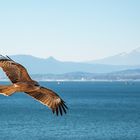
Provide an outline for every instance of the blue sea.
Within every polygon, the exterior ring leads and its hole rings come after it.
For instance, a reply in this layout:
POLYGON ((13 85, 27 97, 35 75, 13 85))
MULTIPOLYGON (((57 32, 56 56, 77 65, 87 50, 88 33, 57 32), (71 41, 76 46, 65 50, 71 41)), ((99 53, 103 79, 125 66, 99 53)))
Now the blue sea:
MULTIPOLYGON (((56 82, 40 82, 41 85, 52 89, 58 93, 67 103, 69 109, 67 114, 61 117, 61 116, 58 117, 52 114, 51 110, 46 107, 25 94, 23 93, 17 93, 9 97, 4 96, 0 94, 0 140, 140 140, 140 82, 75 82, 60 82, 59 84, 56 82)), ((7 82, 0 82, 0 84, 7 84, 7 82)))

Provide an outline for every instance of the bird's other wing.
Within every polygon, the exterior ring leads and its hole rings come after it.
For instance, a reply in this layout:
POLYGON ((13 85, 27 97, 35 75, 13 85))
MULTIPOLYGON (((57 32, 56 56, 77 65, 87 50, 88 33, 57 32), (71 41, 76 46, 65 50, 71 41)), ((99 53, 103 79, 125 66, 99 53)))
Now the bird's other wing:
POLYGON ((22 81, 32 81, 32 80, 27 71, 21 64, 17 63, 7 56, 7 57, 0 55, 0 66, 6 74, 13 84, 14 83, 22 81))
POLYGON ((27 94, 34 98, 38 101, 47 106, 51 109, 52 109, 52 111, 54 114, 55 112, 58 117, 59 112, 62 116, 64 111, 65 115, 66 113, 67 108, 68 110, 67 106, 66 106, 64 101, 53 91, 49 89, 43 87, 39 87, 41 88, 37 90, 32 92, 27 92, 27 94))

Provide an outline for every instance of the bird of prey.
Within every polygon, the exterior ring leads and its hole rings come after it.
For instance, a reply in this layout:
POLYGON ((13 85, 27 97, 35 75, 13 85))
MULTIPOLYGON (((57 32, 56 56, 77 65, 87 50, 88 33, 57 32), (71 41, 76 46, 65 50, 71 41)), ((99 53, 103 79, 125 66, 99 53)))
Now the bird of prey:
POLYGON ((56 115, 63 115, 61 114, 66 113, 67 108, 68 109, 64 101, 53 91, 47 88, 40 86, 38 82, 33 80, 32 79, 29 75, 25 67, 11 59, 10 57, 0 55, 0 66, 6 74, 12 83, 12 85, 0 85, 0 94, 2 94, 6 96, 9 96, 16 92, 24 92, 28 95, 32 97, 41 103, 47 106, 51 109, 53 113, 56 113, 56 115))

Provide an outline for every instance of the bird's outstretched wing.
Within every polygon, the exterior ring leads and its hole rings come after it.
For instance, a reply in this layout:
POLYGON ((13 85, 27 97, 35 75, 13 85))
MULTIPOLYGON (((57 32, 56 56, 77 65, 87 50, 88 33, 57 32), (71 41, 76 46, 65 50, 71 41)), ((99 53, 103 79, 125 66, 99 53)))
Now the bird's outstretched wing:
POLYGON ((51 109, 52 109, 53 113, 56 113, 57 116, 59 113, 62 115, 64 111, 65 114, 67 109, 68 109, 66 105, 65 104, 65 103, 56 93, 49 89, 43 87, 39 87, 41 88, 37 90, 32 92, 28 92, 27 94, 31 96, 43 104, 47 106, 51 109))
POLYGON ((27 72, 27 71, 21 64, 17 63, 7 56, 8 57, 5 57, 1 55, 0 56, 0 66, 6 74, 11 81, 13 83, 14 83, 22 81, 22 82, 25 81, 32 81, 32 80, 28 73, 27 72))

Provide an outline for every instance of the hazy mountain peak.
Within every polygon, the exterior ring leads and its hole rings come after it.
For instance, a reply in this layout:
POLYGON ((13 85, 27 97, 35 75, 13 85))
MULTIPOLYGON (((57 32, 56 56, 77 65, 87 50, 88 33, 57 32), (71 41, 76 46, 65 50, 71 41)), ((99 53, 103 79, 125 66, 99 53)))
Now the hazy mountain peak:
POLYGON ((52 56, 50 56, 46 59, 56 59, 52 56))
POLYGON ((49 57, 45 60, 50 61, 59 61, 52 56, 49 57))
POLYGON ((127 55, 127 53, 125 52, 121 52, 123 53, 118 54, 118 56, 123 57, 127 55))
POLYGON ((124 52, 120 53, 116 55, 112 56, 97 60, 89 61, 89 63, 94 64, 92 63, 102 64, 117 65, 140 65, 140 62, 137 60, 140 60, 140 47, 137 48, 128 53, 124 52))

